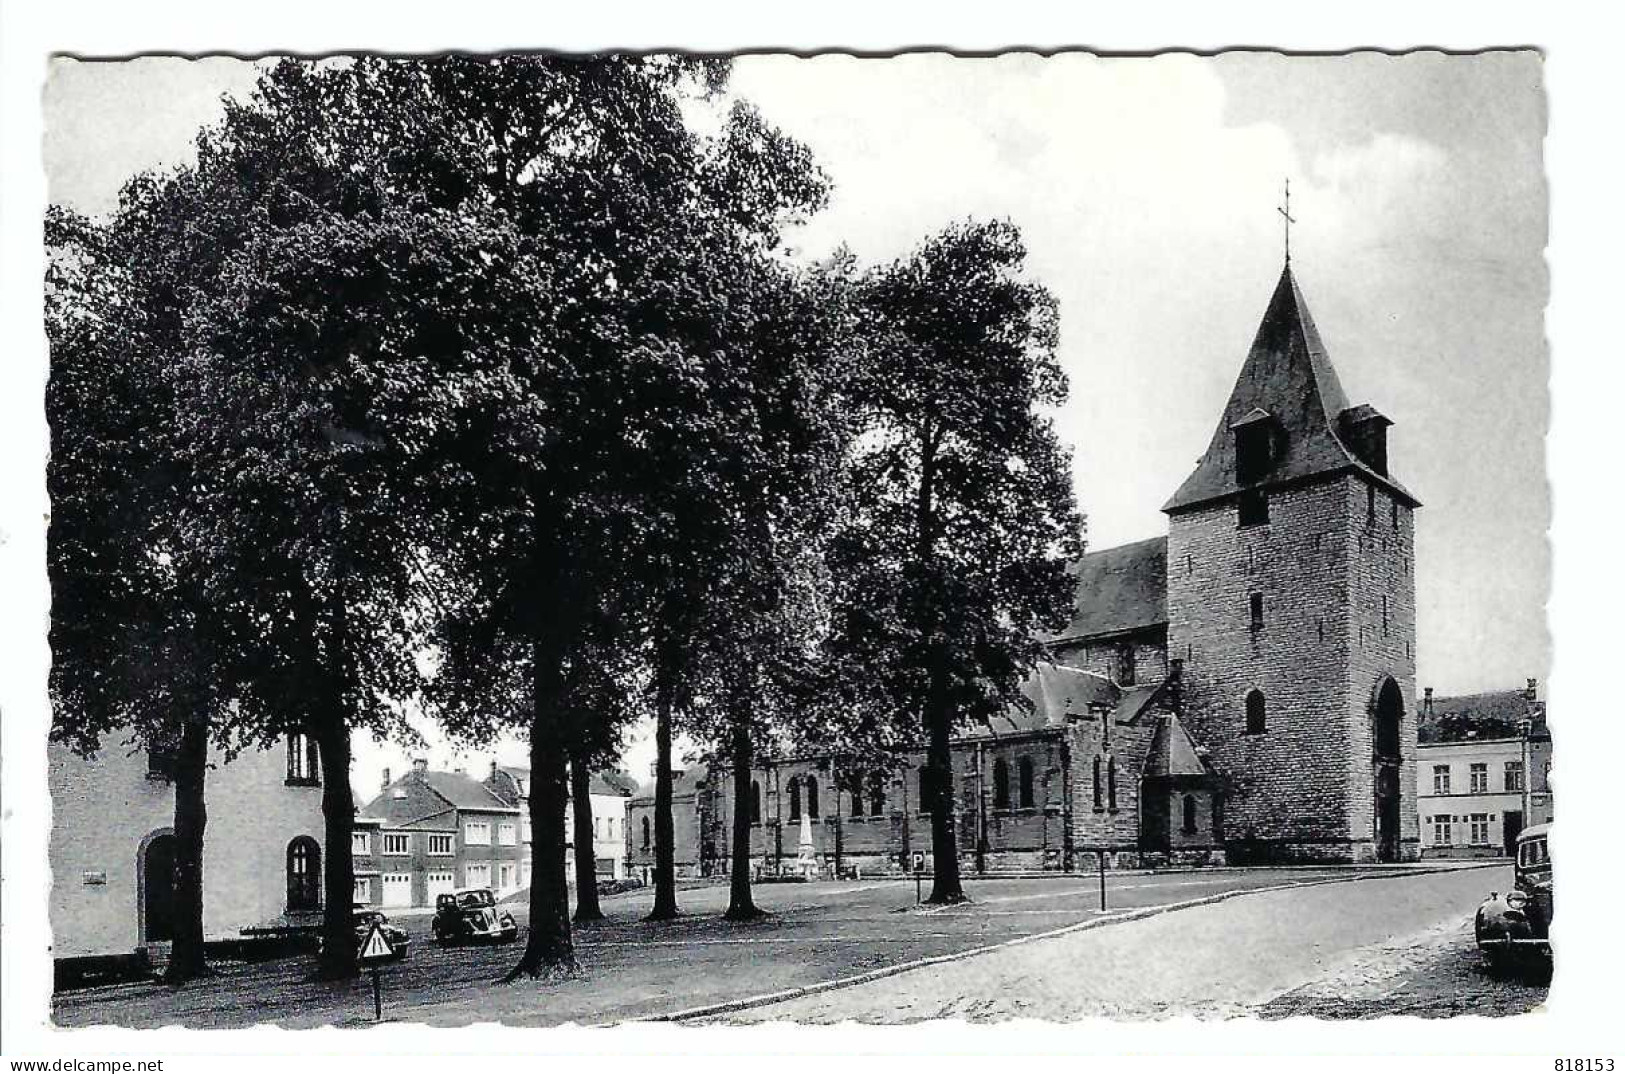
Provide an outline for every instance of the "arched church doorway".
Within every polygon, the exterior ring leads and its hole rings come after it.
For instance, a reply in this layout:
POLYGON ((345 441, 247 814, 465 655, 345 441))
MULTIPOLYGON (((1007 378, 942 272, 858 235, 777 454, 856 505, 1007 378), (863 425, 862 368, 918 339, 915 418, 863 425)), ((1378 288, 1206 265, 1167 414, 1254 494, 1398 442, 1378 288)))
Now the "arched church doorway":
POLYGON ((1385 677, 1378 689, 1373 706, 1373 755, 1374 823, 1377 860, 1390 863, 1399 860, 1401 804, 1401 729, 1404 711, 1402 692, 1393 677, 1385 677))
POLYGON ((321 885, 320 878, 320 848, 314 839, 307 836, 299 836, 290 842, 287 851, 287 909, 291 912, 316 910, 320 908, 321 885))
POLYGON ((139 930, 142 943, 172 942, 175 934, 175 890, 174 886, 175 840, 173 834, 165 831, 149 835, 143 842, 138 855, 139 930))

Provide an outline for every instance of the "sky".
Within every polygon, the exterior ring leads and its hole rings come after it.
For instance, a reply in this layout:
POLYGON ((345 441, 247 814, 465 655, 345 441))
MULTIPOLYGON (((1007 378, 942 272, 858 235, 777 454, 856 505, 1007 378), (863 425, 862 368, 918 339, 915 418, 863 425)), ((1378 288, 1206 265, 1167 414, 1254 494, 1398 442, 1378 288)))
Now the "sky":
MULTIPOLYGON (((1291 178, 1293 269, 1352 404, 1370 402, 1389 417, 1391 469, 1417 495, 1418 683, 1442 695, 1521 686, 1526 677, 1546 678, 1551 658, 1545 611, 1550 575, 1547 432, 1545 103, 1538 55, 1508 52, 1472 56, 1363 54, 1311 58, 1252 53, 1103 59, 1080 53, 969 59, 929 53, 893 58, 750 56, 737 60, 731 90, 809 146, 835 184, 829 208, 791 239, 805 257, 845 244, 868 262, 900 257, 929 233, 962 218, 1010 217, 1023 231, 1030 274, 1059 298, 1061 359, 1072 393, 1057 418, 1094 549, 1167 532, 1160 509, 1207 445, 1282 265, 1282 180, 1291 178)), ((94 65, 59 60, 45 88, 45 158, 50 199, 93 213, 109 211, 130 174, 186 160, 195 129, 218 115, 220 95, 247 93, 255 73, 246 61, 161 59, 94 65)), ((354 780, 364 791, 376 788, 378 768, 408 763, 400 749, 358 742, 354 780)), ((490 753, 458 758, 436 742, 431 762, 483 773, 490 753)), ((652 753, 641 737, 626 758, 631 771, 646 777, 652 753)), ((508 742, 496 750, 506 763, 523 763, 524 747, 508 742)))

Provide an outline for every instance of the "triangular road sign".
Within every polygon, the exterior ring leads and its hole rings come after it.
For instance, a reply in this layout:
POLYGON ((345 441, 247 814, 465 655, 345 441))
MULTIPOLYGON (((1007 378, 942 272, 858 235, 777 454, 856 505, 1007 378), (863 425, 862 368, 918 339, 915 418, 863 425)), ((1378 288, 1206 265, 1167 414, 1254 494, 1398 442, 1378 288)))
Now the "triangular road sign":
POLYGON ((379 924, 374 923, 358 954, 358 959, 364 961, 385 960, 392 956, 393 952, 379 924))

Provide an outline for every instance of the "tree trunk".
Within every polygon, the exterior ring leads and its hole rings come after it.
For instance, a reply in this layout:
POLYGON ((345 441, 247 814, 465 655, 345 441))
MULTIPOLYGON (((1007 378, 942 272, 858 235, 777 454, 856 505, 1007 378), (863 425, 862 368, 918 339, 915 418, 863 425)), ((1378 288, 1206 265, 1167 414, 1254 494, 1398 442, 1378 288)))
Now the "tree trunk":
POLYGON ((733 921, 750 921, 765 915, 754 903, 751 885, 751 833, 752 821, 751 772, 753 752, 749 728, 736 717, 732 732, 733 800, 732 838, 730 880, 730 903, 724 917, 733 921))
POLYGON ((165 983, 177 985, 211 972, 205 960, 203 913, 203 850, 207 818, 205 796, 209 728, 206 718, 190 717, 183 721, 174 770, 174 931, 170 960, 164 975, 165 983))
POLYGON ((653 909, 645 920, 656 921, 671 920, 679 915, 675 894, 674 829, 672 807, 672 726, 674 702, 673 673, 669 663, 663 661, 663 666, 657 669, 656 696, 656 742, 657 750, 655 788, 655 895, 653 909))
POLYGON ((594 840, 595 832, 595 818, 592 811, 590 788, 591 774, 585 751, 576 751, 570 758, 570 787, 572 803, 575 870, 577 899, 574 919, 576 923, 602 920, 604 916, 601 910, 598 897, 594 840))
POLYGON ((525 949, 518 964, 503 978, 510 982, 523 975, 538 979, 571 976, 579 971, 573 948, 565 861, 565 810, 568 794, 565 746, 558 733, 557 713, 551 711, 558 692, 543 689, 545 683, 556 676, 556 669, 543 664, 545 656, 538 645, 535 659, 537 708, 532 721, 530 747, 531 785, 529 802, 533 839, 533 861, 530 894, 530 923, 525 949))
POLYGON ((966 902, 960 876, 955 827, 955 807, 952 783, 952 760, 950 744, 950 717, 941 686, 934 682, 925 716, 928 736, 927 765, 929 775, 933 865, 933 881, 928 903, 939 904, 966 902))
POLYGON ((351 749, 348 725, 338 712, 329 712, 315 734, 319 755, 324 826, 325 861, 322 868, 323 901, 322 942, 318 973, 322 979, 345 979, 359 975, 353 919, 354 879, 352 841, 355 813, 354 795, 350 781, 351 749))

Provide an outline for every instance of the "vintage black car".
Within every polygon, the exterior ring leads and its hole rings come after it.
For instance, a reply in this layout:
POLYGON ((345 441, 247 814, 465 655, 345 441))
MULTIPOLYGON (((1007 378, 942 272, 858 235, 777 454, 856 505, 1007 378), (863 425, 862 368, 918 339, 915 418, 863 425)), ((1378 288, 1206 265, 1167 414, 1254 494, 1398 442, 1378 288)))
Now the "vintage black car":
POLYGON ((486 888, 471 888, 438 895, 436 902, 436 910, 431 926, 435 941, 442 946, 466 942, 508 943, 518 939, 518 927, 511 913, 498 907, 493 892, 486 888))
POLYGON ((388 917, 380 911, 358 904, 353 910, 352 924, 358 951, 362 948, 376 923, 390 948, 392 960, 404 959, 407 955, 410 943, 410 936, 404 928, 390 923, 388 917))
POLYGON ((1553 914, 1552 869, 1548 845, 1549 824, 1531 826, 1519 834, 1516 845, 1514 887, 1504 895, 1493 892, 1478 909, 1475 919, 1475 941, 1486 960, 1493 968, 1506 968, 1518 963, 1534 960, 1550 962, 1551 954, 1549 930, 1553 914))

